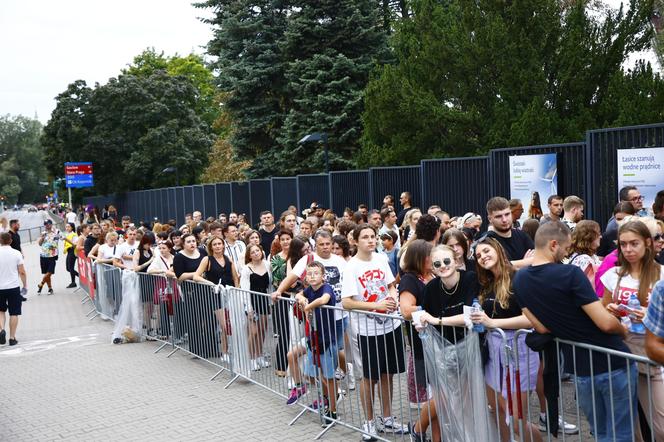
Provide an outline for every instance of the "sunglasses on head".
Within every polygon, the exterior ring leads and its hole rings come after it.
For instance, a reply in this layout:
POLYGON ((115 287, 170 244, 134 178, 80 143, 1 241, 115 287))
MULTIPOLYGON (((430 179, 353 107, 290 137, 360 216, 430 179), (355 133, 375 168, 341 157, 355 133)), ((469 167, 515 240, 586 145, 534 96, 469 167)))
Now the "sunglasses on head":
POLYGON ((437 269, 438 269, 444 266, 445 267, 446 267, 450 266, 451 262, 452 262, 450 258, 444 258, 442 261, 442 262, 438 260, 432 262, 433 267, 437 269))

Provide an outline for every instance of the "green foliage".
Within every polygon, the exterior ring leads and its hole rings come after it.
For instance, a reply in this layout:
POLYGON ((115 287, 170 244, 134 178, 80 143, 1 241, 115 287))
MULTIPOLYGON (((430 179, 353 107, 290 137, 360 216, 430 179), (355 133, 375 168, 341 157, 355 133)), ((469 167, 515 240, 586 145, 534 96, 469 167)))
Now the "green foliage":
POLYGON ((64 161, 94 161, 95 185, 94 192, 98 194, 172 185, 174 177, 160 173, 166 167, 178 167, 181 184, 195 183, 207 162, 207 154, 213 142, 210 126, 197 114, 199 93, 186 76, 171 76, 162 70, 156 70, 151 73, 143 72, 139 75, 125 74, 112 79, 105 85, 97 85, 92 90, 81 80, 69 85, 66 91, 56 97, 57 105, 46 127, 41 141, 46 150, 46 165, 53 175, 61 175, 64 161))
POLYGON ((415 163, 424 157, 473 155, 498 147, 577 140, 590 128, 617 124, 633 115, 641 124, 661 120, 657 98, 661 93, 661 79, 647 66, 638 67, 632 72, 622 72, 622 65, 630 54, 648 47, 651 36, 649 20, 653 4, 648 0, 632 0, 628 12, 622 9, 589 12, 586 1, 563 4, 557 0, 524 0, 505 4, 486 0, 441 2, 434 0, 415 0, 412 18, 402 22, 392 40, 397 60, 395 65, 381 67, 366 89, 363 147, 357 163, 362 166, 415 163), (638 103, 649 107, 630 113, 638 96, 638 103), (654 96, 639 92, 639 87, 646 87, 654 96), (609 104, 623 106, 612 110, 609 104))
POLYGON ((42 129, 41 123, 37 120, 21 116, 13 117, 6 115, 0 117, 0 196, 4 196, 6 201, 11 204, 18 203, 31 203, 43 200, 44 188, 40 186, 39 181, 45 180, 46 174, 42 160, 43 154, 39 140, 42 129))

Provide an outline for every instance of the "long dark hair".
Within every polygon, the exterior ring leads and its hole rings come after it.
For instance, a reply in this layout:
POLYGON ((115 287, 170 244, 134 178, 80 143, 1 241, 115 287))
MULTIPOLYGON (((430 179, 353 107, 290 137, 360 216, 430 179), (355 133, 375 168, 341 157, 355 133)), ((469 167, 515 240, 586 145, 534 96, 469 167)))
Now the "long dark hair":
MULTIPOLYGON (((649 292, 660 278, 661 267, 655 260, 655 253, 652 235, 646 224, 639 220, 627 222, 620 227, 618 233, 618 240, 622 234, 630 232, 638 236, 644 241, 646 249, 645 253, 641 260, 641 271, 639 279, 638 297, 642 305, 647 305, 649 292)), ((618 251, 618 257, 620 268, 617 275, 621 278, 630 273, 631 267, 629 263, 624 257, 619 242, 618 251)))
POLYGON ((298 237, 294 237, 291 241, 289 250, 286 261, 291 264, 291 267, 294 267, 295 265, 304 255, 302 252, 303 247, 305 246, 305 242, 298 237))

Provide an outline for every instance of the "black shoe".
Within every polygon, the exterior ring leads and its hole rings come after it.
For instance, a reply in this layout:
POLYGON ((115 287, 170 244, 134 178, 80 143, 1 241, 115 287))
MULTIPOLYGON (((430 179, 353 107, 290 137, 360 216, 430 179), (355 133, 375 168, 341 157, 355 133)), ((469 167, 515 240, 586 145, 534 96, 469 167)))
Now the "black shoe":
POLYGON ((28 298, 22 296, 22 301, 24 302, 28 300, 28 298))
POLYGON ((48 295, 53 295, 54 293, 53 289, 51 287, 48 291, 48 295))
POLYGON ((38 284, 38 288, 37 293, 39 295, 41 295, 41 291, 43 287, 43 285, 42 284, 38 284))
POLYGON ((122 343, 122 339, 120 338, 116 338, 113 340, 113 344, 120 344, 122 343))
POLYGON ((77 287, 76 283, 73 282, 69 284, 66 288, 75 288, 77 287))
POLYGON ((2 345, 6 344, 6 332, 4 329, 0 331, 0 345, 2 345))
POLYGON ((334 424, 338 417, 336 412, 332 412, 328 409, 326 409, 324 414, 323 415, 323 419, 322 428, 326 428, 331 425, 334 424))
POLYGON ((17 345, 18 341, 15 339, 10 338, 9 341, 9 346, 12 346, 17 345))

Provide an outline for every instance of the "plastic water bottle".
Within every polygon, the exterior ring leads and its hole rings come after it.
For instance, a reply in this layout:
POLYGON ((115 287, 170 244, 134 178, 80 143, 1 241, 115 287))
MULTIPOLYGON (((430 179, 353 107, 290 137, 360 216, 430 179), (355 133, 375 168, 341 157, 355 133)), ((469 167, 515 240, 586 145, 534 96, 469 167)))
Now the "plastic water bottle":
MULTIPOLYGON (((471 312, 473 313, 477 313, 482 312, 482 308, 477 298, 474 298, 472 303, 471 312)), ((472 329, 476 332, 481 333, 485 331, 485 328, 483 324, 479 323, 474 323, 472 329)))
MULTIPOLYGON (((630 313, 630 318, 631 324, 629 328, 632 333, 639 334, 645 334, 646 330, 644 325, 640 322, 635 322, 636 316, 630 313)), ((640 302, 636 294, 631 294, 628 303, 628 307, 633 310, 640 310, 641 306, 640 302)))

